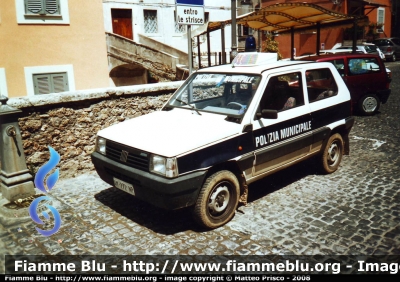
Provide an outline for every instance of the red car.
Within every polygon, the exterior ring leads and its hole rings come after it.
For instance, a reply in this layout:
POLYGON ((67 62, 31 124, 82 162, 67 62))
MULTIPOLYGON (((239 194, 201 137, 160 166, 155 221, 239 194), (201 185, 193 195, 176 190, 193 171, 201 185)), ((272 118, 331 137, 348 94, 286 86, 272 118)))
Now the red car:
POLYGON ((378 111, 381 103, 385 105, 391 92, 390 86, 391 78, 391 71, 385 67, 384 63, 378 55, 345 53, 339 53, 337 54, 315 56, 311 56, 300 59, 301 60, 323 62, 330 62, 335 65, 335 66, 341 75, 349 90, 352 98, 353 109, 357 109, 362 115, 371 115, 378 111))

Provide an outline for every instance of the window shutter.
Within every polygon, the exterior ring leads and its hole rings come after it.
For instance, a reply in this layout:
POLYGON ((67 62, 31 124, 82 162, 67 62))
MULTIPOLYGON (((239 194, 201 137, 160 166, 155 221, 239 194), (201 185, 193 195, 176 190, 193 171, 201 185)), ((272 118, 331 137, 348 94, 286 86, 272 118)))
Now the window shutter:
POLYGON ((62 92, 67 91, 69 90, 66 74, 67 73, 61 73, 59 74, 53 74, 52 76, 52 80, 54 88, 54 93, 62 92))
POLYGON ((25 0, 26 2, 26 13, 29 14, 27 13, 37 14, 41 14, 41 13, 43 9, 43 1, 41 0, 25 0))
POLYGON ((51 93, 50 75, 48 74, 45 74, 41 75, 34 75, 33 79, 34 81, 34 93, 37 94, 47 94, 51 93))
POLYGON ((46 3, 46 13, 50 14, 54 14, 58 12, 59 12, 59 10, 58 1, 56 0, 47 0, 46 3))
POLYGON ((26 14, 38 14, 42 15, 49 14, 60 14, 59 1, 60 0, 25 0, 26 14))
POLYGON ((46 94, 53 93, 64 92, 69 90, 69 87, 67 73, 53 73, 51 74, 34 74, 33 76, 34 88, 34 94, 46 94))

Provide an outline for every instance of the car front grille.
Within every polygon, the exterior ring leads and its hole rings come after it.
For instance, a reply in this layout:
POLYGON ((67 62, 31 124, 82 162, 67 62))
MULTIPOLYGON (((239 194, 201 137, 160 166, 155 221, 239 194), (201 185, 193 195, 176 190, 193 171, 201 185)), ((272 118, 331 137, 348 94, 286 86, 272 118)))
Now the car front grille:
POLYGON ((139 169, 143 171, 149 171, 149 153, 132 148, 118 143, 107 140, 106 143, 106 153, 107 157, 111 159, 120 163, 125 164, 133 168, 139 169))

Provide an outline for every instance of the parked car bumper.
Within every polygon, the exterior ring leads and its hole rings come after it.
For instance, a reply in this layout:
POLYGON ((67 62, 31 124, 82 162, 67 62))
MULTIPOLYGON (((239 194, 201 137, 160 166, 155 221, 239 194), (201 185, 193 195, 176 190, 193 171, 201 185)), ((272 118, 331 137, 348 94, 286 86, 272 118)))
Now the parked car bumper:
POLYGON ((386 53, 388 52, 384 53, 386 61, 387 60, 392 60, 394 52, 386 53))
POLYGON ((390 95, 391 91, 391 89, 384 89, 386 90, 381 90, 377 93, 380 100, 382 104, 385 104, 387 101, 390 95))
POLYGON ((96 152, 92 152, 91 158, 97 172, 101 179, 114 187, 114 178, 121 180, 133 185, 134 196, 157 207, 171 210, 193 205, 197 198, 205 177, 207 171, 198 171, 180 176, 176 178, 169 179, 136 169, 109 159, 105 156, 96 152))

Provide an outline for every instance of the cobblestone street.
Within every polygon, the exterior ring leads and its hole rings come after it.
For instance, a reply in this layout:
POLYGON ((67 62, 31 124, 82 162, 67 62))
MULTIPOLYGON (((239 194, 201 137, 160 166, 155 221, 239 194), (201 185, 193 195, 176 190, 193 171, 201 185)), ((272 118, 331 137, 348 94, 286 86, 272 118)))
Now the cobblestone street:
MULTIPOLYGON (((350 156, 344 156, 340 167, 335 173, 328 175, 319 174, 312 159, 276 173, 249 186, 249 202, 247 206, 241 206, 233 219, 227 225, 211 231, 199 229, 191 218, 190 210, 165 211, 146 204, 100 180, 96 173, 82 175, 76 178, 59 180, 49 195, 54 199, 52 204, 59 212, 63 221, 59 232, 49 237, 44 237, 37 232, 28 212, 17 214, 8 224, 0 225, 0 254, 3 262, 5 254, 21 254, 30 255, 47 254, 72 255, 79 254, 98 255, 102 254, 173 255, 177 254, 204 255, 268 255, 272 254, 321 255, 400 255, 400 84, 400 61, 385 64, 392 72, 391 95, 387 103, 381 106, 380 113, 370 117, 356 116, 356 122, 350 134, 350 156)), ((0 262, 0 273, 4 273, 4 263, 0 262)))

